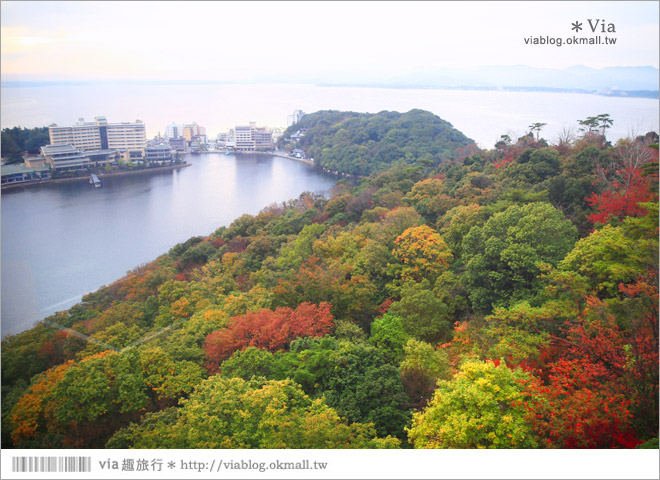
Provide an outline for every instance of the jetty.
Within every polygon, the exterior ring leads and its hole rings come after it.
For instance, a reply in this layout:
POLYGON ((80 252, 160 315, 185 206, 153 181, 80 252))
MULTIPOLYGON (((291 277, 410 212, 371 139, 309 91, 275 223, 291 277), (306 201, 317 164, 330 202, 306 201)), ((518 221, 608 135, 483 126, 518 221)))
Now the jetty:
POLYGON ((97 175, 95 174, 91 174, 90 178, 89 183, 95 185, 93 186, 97 188, 101 187, 101 182, 97 175))

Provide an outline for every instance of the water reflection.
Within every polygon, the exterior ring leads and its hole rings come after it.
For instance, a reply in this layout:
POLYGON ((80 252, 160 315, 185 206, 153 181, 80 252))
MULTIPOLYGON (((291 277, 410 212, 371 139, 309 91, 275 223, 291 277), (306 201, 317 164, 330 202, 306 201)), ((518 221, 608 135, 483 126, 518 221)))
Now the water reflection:
POLYGON ((152 260, 176 244, 196 235, 207 235, 244 213, 256 214, 269 204, 294 198, 304 191, 324 192, 331 188, 337 179, 303 163, 271 156, 206 154, 187 158, 193 165, 176 171, 105 177, 101 189, 93 189, 86 181, 43 185, 2 192, 2 336, 23 330, 45 316, 70 307, 84 294, 119 278, 132 268, 152 260))

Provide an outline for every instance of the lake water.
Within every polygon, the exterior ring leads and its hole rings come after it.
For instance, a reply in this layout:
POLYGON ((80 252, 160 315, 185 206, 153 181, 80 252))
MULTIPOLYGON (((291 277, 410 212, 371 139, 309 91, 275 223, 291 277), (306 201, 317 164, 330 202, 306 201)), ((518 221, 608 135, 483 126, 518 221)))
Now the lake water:
POLYGON ((228 155, 211 153, 185 157, 193 166, 172 171, 105 177, 102 188, 95 188, 85 181, 34 186, 2 191, 1 201, 2 241, 2 336, 22 331, 55 311, 65 310, 81 300, 82 295, 117 280, 130 270, 159 256, 176 244, 196 235, 207 235, 245 213, 255 214, 271 203, 296 198, 304 191, 327 192, 337 179, 305 163, 284 158, 256 154, 228 155))
POLYGON ((383 110, 406 111, 416 108, 430 111, 444 119, 485 148, 491 148, 502 134, 523 135, 533 122, 547 123, 541 134, 551 142, 564 126, 578 127, 576 121, 607 112, 615 122, 607 137, 613 140, 627 136, 632 131, 644 133, 651 130, 658 131, 659 99, 605 97, 596 95, 540 92, 480 91, 338 87, 325 87, 305 84, 191 85, 136 85, 108 84, 100 85, 2 88, 1 109, 2 128, 18 125, 29 128, 53 124, 70 125, 82 117, 91 122, 95 116, 106 116, 109 122, 144 120, 149 138, 164 132, 167 124, 196 122, 206 127, 209 138, 236 126, 254 121, 260 126, 286 126, 287 116, 300 109, 308 113, 328 109, 376 113, 383 110))
MULTIPOLYGON (((208 155, 192 159, 193 166, 174 172, 107 178, 102 189, 90 189, 87 183, 58 184, 2 193, 2 334, 20 331, 46 315, 72 306, 83 294, 122 277, 126 271, 150 260, 193 235, 206 235, 244 213, 256 213, 271 202, 297 197, 303 190, 318 191, 328 189, 335 180, 304 164, 280 158, 250 156, 232 157, 208 155)), ((1 128, 19 125, 30 128, 52 124, 70 125, 82 117, 106 116, 110 122, 144 120, 149 138, 165 131, 167 123, 196 123, 206 127, 209 138, 252 120, 261 126, 286 126, 287 116, 298 108, 308 113, 326 109, 376 113, 385 109, 403 112, 416 108, 432 111, 487 149, 493 146, 502 134, 520 135, 534 122, 546 123, 541 136, 552 141, 564 126, 577 127, 577 120, 608 112, 615 123, 607 135, 612 141, 635 132, 658 131, 659 99, 621 98, 565 93, 364 88, 285 84, 271 85, 153 85, 99 84, 81 86, 1 87, 1 128)))

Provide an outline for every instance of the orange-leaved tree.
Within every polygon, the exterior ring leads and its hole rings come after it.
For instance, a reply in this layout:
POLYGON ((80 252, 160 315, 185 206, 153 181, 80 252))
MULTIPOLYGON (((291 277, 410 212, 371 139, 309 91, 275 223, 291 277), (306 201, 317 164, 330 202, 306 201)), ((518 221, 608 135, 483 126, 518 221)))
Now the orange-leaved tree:
POLYGON ((217 372, 221 363, 236 351, 241 350, 249 346, 275 351, 286 349, 291 341, 299 337, 320 337, 329 333, 333 323, 333 317, 330 311, 331 305, 325 302, 317 305, 306 302, 293 309, 286 307, 279 307, 273 311, 264 309, 233 317, 228 323, 226 328, 214 331, 207 336, 204 346, 207 361, 206 368, 213 373, 217 372))

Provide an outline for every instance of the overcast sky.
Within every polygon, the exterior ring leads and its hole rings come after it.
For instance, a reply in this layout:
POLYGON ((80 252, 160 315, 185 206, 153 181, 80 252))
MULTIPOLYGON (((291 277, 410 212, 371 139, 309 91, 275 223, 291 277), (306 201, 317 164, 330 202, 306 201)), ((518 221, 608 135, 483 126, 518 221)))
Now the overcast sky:
POLYGON ((304 2, 34 2, 2 0, 2 80, 88 80, 92 79, 179 80, 193 79, 239 81, 281 75, 352 80, 381 75, 389 77, 433 69, 490 65, 524 65, 559 68, 580 64, 592 67, 651 65, 658 68, 658 2, 304 2), (615 25, 616 46, 526 46, 523 39, 530 36, 573 37, 572 22, 583 23, 581 35, 592 36, 587 19, 615 25))

